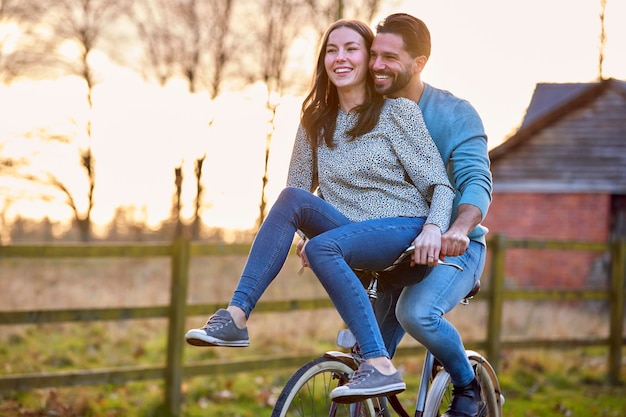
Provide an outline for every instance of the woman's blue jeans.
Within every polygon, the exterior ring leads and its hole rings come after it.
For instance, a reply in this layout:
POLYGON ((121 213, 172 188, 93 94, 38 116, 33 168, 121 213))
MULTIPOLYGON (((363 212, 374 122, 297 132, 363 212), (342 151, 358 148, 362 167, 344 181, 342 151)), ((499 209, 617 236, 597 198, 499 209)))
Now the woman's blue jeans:
POLYGON ((454 326, 444 318, 444 314, 455 308, 470 291, 481 276, 485 264, 486 248, 480 243, 471 241, 467 250, 463 255, 456 257, 447 257, 446 261, 460 265, 464 271, 459 271, 454 268, 442 266, 427 269, 425 278, 421 281, 403 288, 379 292, 376 307, 376 313, 388 351, 393 356, 397 346, 406 332, 422 344, 439 360, 449 373, 454 385, 463 386, 469 384, 474 377, 474 372, 466 356, 462 340, 454 326))
POLYGON ((245 267, 230 304, 241 308, 248 317, 263 293, 280 271, 288 255, 296 230, 301 230, 309 239, 305 251, 311 268, 327 292, 338 312, 357 340, 365 359, 383 356, 389 357, 371 305, 361 282, 351 268, 377 270, 388 267, 412 242, 422 229, 425 219, 404 217, 376 219, 353 223, 327 202, 305 190, 287 187, 281 193, 269 212, 254 241, 245 267))

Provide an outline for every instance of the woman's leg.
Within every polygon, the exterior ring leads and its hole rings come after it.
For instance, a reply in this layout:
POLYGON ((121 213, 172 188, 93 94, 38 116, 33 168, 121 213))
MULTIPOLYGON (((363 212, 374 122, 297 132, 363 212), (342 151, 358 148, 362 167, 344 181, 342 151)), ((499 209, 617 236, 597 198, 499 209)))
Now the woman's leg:
POLYGON ((365 359, 384 356, 389 357, 382 340, 381 334, 368 298, 361 282, 352 269, 380 270, 390 265, 412 242, 420 232, 424 223, 424 219, 400 217, 371 220, 349 224, 323 233, 311 239, 305 248, 310 267, 323 285, 341 316, 354 335, 359 344, 365 359))
POLYGON ((289 187, 283 190, 269 212, 254 241, 239 282, 227 309, 216 312, 202 328, 189 330, 185 337, 188 343, 197 346, 249 346, 246 321, 261 296, 280 271, 288 255, 296 230, 301 230, 308 236, 313 236, 330 229, 350 223, 346 217, 322 199, 305 190, 289 187))
POLYGON ((379 291, 376 303, 376 318, 387 350, 393 359, 398 345, 404 336, 406 332, 397 320, 396 313, 396 306, 399 297, 404 288, 395 288, 383 291, 379 291))
POLYGON ((288 187, 282 191, 261 227, 254 241, 238 285, 229 304, 241 308, 248 317, 261 296, 280 271, 284 264, 290 250, 296 230, 301 230, 310 238, 328 230, 351 223, 346 217, 327 202, 309 192, 298 188, 288 187))
POLYGON ((331 230, 311 239, 305 248, 310 267, 323 285, 344 321, 355 336, 365 360, 354 374, 350 382, 334 389, 329 396, 336 402, 356 402, 368 397, 375 396, 396 394, 405 390, 406 386, 400 374, 393 365, 385 348, 371 305, 361 282, 352 269, 380 270, 390 265, 412 242, 422 229, 424 220, 416 218, 387 218, 354 223, 331 230))

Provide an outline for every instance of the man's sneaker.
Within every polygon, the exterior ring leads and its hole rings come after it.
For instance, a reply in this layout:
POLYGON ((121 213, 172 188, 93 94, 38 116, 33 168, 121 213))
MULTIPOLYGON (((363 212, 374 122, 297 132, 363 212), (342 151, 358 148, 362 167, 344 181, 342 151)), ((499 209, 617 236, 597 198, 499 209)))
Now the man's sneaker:
POLYGON ((191 345, 198 346, 218 346, 241 347, 245 347, 249 346, 249 340, 247 328, 241 329, 236 326, 230 313, 224 309, 219 309, 215 314, 210 317, 205 326, 199 329, 192 329, 187 332, 185 336, 186 342, 191 345))
POLYGON ((389 375, 384 375, 371 365, 367 363, 362 363, 347 384, 338 387, 331 391, 330 396, 333 401, 340 403, 352 403, 362 401, 368 398, 397 394, 405 390, 406 386, 401 377, 399 371, 389 375))
POLYGON ((481 388, 478 381, 476 378, 468 385, 461 387, 454 386, 452 393, 452 400, 447 412, 441 417, 484 417, 487 413, 486 403, 481 398, 481 388))

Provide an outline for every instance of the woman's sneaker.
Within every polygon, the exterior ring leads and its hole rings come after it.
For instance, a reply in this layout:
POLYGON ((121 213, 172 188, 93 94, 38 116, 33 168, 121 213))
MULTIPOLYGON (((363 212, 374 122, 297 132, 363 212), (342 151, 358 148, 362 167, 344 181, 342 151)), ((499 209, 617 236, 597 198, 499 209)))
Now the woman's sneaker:
POLYGON ((330 398, 334 401, 340 403, 350 403, 359 402, 372 397, 386 396, 400 393, 406 389, 406 385, 403 381, 399 372, 389 375, 382 374, 373 366, 367 363, 362 363, 347 384, 335 388, 330 394, 330 398))
POLYGON ((210 317, 205 326, 199 329, 192 329, 187 332, 185 336, 186 342, 191 345, 198 346, 217 346, 240 347, 245 347, 249 346, 249 340, 247 328, 241 329, 236 326, 230 313, 224 309, 220 309, 215 314, 210 317))

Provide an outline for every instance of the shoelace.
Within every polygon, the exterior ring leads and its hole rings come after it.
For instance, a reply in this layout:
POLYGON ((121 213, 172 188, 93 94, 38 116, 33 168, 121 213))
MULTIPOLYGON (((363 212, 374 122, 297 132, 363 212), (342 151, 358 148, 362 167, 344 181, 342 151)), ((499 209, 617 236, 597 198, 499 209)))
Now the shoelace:
POLYGON ((360 368, 359 369, 358 368, 353 374, 348 384, 346 385, 357 385, 374 372, 373 369, 368 369, 364 370, 360 368))
POLYGON ((229 318, 217 315, 212 315, 207 322, 204 327, 206 329, 219 328, 223 327, 229 323, 230 319, 229 318))

